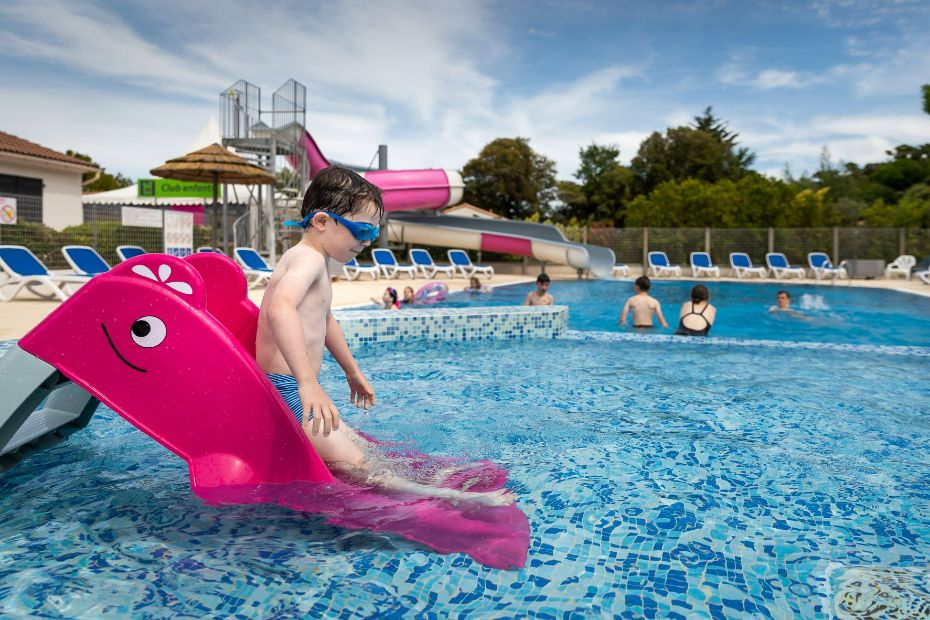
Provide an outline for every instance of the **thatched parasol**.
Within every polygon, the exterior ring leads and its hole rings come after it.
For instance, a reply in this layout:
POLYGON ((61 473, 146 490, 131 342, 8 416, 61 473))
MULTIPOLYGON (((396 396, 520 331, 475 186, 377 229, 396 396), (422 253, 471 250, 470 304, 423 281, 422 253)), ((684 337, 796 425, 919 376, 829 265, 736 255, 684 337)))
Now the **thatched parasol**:
POLYGON ((218 201, 218 183, 261 184, 274 184, 276 180, 275 176, 260 167, 234 154, 222 146, 215 143, 207 147, 187 154, 181 157, 169 160, 161 166, 151 169, 149 173, 161 178, 183 181, 208 182, 213 184, 213 245, 216 246, 216 209, 218 201))

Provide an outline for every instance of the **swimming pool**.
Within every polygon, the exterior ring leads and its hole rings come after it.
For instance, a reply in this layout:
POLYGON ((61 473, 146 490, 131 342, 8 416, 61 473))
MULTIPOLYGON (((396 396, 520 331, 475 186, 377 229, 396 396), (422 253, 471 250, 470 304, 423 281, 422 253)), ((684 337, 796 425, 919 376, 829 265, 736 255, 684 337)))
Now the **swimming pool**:
MULTIPOLYGON (((710 289, 713 304, 718 308, 717 321, 711 331, 712 336, 823 342, 930 346, 930 298, 891 290, 833 285, 798 285, 790 283, 743 283, 706 281, 701 281, 710 289), (783 289, 789 290, 793 298, 793 307, 801 311, 803 319, 766 311, 775 303, 775 293, 783 289)), ((623 331, 617 324, 624 302, 632 292, 632 282, 613 280, 555 281, 550 288, 557 304, 567 304, 570 309, 570 328, 584 330, 623 331)), ((452 307, 490 305, 519 305, 535 285, 524 284, 498 287, 486 294, 458 293, 450 296, 443 304, 452 307)), ((693 281, 653 280, 651 294, 660 301, 672 332, 677 325, 680 304, 688 300, 693 281)))
MULTIPOLYGON (((324 526, 321 518, 271 506, 210 508, 190 493, 185 464, 110 412, 102 409, 89 427, 53 449, 33 455, 0 479, 0 612, 4 615, 169 615, 379 617, 705 617, 833 617, 845 602, 924 605, 930 596, 924 576, 930 553, 930 423, 926 418, 928 348, 703 342, 590 331, 555 340, 501 343, 373 346, 357 353, 379 394, 379 407, 367 416, 345 411, 348 421, 379 438, 411 441, 424 452, 489 457, 510 469, 512 487, 533 528, 528 565, 518 572, 489 569, 462 555, 439 555, 398 537, 324 526)), ((330 360, 322 378, 324 386, 344 404, 344 382, 330 360)))

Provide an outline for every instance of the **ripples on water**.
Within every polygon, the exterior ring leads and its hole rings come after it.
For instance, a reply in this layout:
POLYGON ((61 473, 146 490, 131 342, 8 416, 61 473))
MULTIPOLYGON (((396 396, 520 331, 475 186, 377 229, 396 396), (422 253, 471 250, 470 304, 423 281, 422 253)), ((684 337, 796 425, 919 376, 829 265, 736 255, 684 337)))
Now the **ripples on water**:
POLYGON ((185 464, 104 408, 87 428, 56 447, 31 457, 0 479, 0 610, 5 615, 241 615, 247 617, 369 615, 508 616, 530 613, 680 617, 827 617, 902 591, 917 609, 929 589, 913 572, 926 567, 930 548, 930 434, 925 357, 848 351, 644 342, 562 341, 511 343, 503 356, 501 344, 374 346, 359 356, 378 392, 379 407, 364 417, 352 411, 335 364, 326 363, 323 381, 350 423, 381 439, 407 442, 428 453, 490 458, 510 470, 510 484, 532 525, 530 560, 523 571, 492 570, 462 555, 439 555, 398 537, 326 526, 321 518, 275 506, 207 507, 190 492, 185 464))

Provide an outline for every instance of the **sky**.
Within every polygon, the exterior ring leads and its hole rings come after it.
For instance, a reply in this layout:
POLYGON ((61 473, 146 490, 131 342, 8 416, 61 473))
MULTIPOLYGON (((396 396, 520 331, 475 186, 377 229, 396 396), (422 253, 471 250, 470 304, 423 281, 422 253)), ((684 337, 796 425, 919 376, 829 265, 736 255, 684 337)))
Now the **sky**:
POLYGON ((86 152, 110 172, 147 178, 149 169, 184 153, 210 119, 219 117, 219 94, 241 79, 261 88, 264 107, 271 108, 271 93, 291 77, 307 87, 307 127, 328 158, 368 166, 380 144, 388 144, 390 168, 460 168, 496 137, 526 137, 535 150, 556 162, 559 179, 573 178, 580 148, 593 143, 618 145, 622 163, 628 163, 649 133, 689 123, 709 105, 757 156, 755 169, 770 176, 815 172, 826 148, 832 162, 880 162, 894 145, 930 143, 930 115, 923 113, 920 86, 930 82, 930 3, 926 0, 656 0, 652 1, 398 0, 383 2, 200 0, 125 1, 81 0, 4 0, 0 5, 0 129, 54 149, 86 152))

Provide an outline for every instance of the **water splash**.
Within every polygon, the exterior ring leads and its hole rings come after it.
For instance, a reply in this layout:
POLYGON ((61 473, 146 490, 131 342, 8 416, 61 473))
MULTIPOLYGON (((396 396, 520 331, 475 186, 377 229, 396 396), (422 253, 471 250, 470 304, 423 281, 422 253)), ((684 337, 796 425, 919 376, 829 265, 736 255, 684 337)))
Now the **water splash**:
POLYGON ((799 307, 804 310, 824 311, 828 311, 832 308, 827 303, 822 295, 805 293, 800 296, 799 307))

